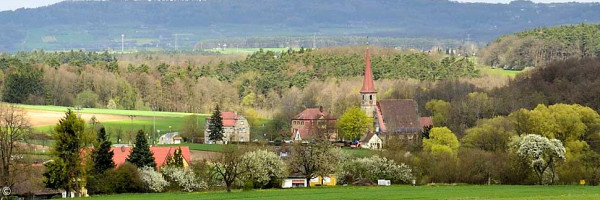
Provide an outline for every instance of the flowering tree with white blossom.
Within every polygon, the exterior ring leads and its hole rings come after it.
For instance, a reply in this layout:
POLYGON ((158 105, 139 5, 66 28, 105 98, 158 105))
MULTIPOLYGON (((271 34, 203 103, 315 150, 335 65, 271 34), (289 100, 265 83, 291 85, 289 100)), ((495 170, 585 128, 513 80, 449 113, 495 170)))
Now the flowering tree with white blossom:
POLYGON ((538 135, 532 134, 528 134, 522 138, 518 144, 517 149, 517 154, 528 161, 538 177, 539 184, 543 184, 544 177, 545 173, 550 175, 550 183, 553 184, 555 177, 555 170, 558 161, 566 160, 565 159, 566 150, 561 141, 554 139, 549 139, 545 137, 538 135), (551 171, 546 171, 549 169, 551 171))

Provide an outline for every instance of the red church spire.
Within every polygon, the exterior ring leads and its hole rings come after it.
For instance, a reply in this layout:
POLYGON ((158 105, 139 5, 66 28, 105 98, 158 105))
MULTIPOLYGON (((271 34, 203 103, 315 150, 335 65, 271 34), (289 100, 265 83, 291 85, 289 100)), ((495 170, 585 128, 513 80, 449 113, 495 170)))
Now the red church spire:
POLYGON ((367 41, 366 60, 366 66, 364 76, 363 85, 361 90, 360 93, 376 93, 376 90, 374 85, 372 72, 370 59, 370 55, 368 46, 368 42, 367 41))

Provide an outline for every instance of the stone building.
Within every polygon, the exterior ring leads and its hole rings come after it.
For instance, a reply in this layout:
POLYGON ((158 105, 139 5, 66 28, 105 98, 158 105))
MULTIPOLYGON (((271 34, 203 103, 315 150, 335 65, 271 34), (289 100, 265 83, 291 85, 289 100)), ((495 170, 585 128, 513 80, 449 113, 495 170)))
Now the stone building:
MULTIPOLYGON (((232 141, 235 142, 246 142, 250 141, 250 126, 246 118, 234 112, 220 112, 223 120, 223 131, 224 129, 223 138, 223 142, 228 142, 232 141)), ((211 118, 206 118, 205 129, 204 133, 205 137, 205 141, 209 141, 209 137, 210 133, 209 125, 211 118)))

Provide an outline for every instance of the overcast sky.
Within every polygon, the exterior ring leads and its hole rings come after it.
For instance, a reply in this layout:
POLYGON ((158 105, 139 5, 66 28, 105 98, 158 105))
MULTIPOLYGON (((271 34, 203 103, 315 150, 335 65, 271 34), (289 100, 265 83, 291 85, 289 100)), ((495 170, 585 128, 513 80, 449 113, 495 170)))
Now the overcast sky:
MULTIPOLYGON (((13 10, 19 8, 32 8, 49 5, 63 0, 0 0, 0 11, 7 10, 13 10)), ((581 2, 600 2, 600 0, 532 0, 535 2, 545 2, 543 3, 552 2, 570 2, 574 1, 581 2)), ((462 2, 476 2, 497 3, 507 3, 512 0, 455 0, 462 2)))

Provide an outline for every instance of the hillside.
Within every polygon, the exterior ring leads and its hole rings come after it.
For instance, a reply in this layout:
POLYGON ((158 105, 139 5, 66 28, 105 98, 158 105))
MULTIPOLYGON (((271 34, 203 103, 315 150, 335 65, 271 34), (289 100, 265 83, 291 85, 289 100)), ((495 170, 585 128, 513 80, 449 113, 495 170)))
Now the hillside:
POLYGON ((600 4, 594 3, 537 4, 527 1, 519 1, 508 4, 462 3, 445 0, 392 0, 378 1, 356 0, 327 1, 313 0, 218 0, 196 1, 118 1, 68 1, 41 8, 0 12, 0 51, 9 51, 39 49, 57 50, 84 48, 88 50, 120 49, 121 35, 125 34, 126 49, 184 49, 213 48, 224 43, 231 47, 260 47, 313 46, 313 42, 320 46, 356 44, 356 36, 371 35, 382 46, 400 46, 425 48, 444 45, 456 48, 457 41, 433 40, 423 40, 422 38, 431 38, 479 41, 488 41, 500 35, 542 26, 600 22, 600 4), (390 38, 421 38, 418 42, 395 40, 390 38), (233 41, 229 38, 238 38, 233 41))
POLYGON ((600 24, 589 25, 585 24, 579 25, 574 25, 538 28, 503 36, 497 39, 492 43, 480 51, 481 60, 484 64, 495 67, 500 67, 506 69, 514 69, 519 70, 528 67, 542 67, 555 61, 564 60, 570 58, 579 58, 600 56, 600 24))

